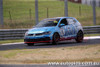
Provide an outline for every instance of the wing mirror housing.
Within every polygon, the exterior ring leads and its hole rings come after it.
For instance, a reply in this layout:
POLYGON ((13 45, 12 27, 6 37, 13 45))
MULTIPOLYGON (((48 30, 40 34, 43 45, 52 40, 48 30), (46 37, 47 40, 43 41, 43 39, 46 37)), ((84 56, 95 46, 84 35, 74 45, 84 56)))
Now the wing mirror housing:
POLYGON ((60 27, 62 27, 66 25, 64 24, 60 24, 59 28, 60 27))

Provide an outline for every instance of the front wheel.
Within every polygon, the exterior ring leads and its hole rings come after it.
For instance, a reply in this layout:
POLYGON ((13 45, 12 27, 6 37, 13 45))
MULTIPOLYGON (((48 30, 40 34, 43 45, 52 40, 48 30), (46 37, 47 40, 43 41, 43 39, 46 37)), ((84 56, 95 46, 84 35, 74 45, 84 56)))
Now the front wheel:
POLYGON ((77 36, 75 40, 77 40, 75 41, 79 43, 83 42, 84 35, 82 31, 79 31, 77 34, 77 36))
POLYGON ((54 33, 52 41, 52 44, 57 44, 60 39, 60 37, 58 33, 54 33))
POLYGON ((34 46, 34 43, 27 43, 27 46, 34 46))

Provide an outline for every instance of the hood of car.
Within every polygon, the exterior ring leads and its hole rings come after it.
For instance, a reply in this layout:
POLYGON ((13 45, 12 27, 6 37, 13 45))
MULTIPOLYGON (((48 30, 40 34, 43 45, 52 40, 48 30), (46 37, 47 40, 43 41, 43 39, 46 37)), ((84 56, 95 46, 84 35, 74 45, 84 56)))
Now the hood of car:
POLYGON ((28 34, 39 33, 41 33, 51 31, 55 29, 55 27, 35 27, 37 28, 33 28, 29 30, 28 29, 28 34))

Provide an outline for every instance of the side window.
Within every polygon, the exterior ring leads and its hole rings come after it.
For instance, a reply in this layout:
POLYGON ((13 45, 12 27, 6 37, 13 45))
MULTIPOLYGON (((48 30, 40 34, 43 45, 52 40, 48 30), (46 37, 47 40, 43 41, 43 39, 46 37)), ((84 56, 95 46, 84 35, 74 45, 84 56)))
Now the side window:
POLYGON ((68 23, 66 19, 62 19, 60 23, 61 24, 69 25, 68 24, 68 23))
POLYGON ((71 18, 67 18, 68 23, 69 25, 72 24, 76 23, 76 20, 75 20, 71 18))

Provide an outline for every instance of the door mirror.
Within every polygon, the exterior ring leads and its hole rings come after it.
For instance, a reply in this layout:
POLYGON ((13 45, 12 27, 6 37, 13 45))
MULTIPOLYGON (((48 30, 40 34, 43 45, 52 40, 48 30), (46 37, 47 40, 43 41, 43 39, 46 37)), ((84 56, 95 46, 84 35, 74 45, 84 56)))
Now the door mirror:
POLYGON ((65 24, 60 24, 60 28, 61 27, 65 26, 65 24))

